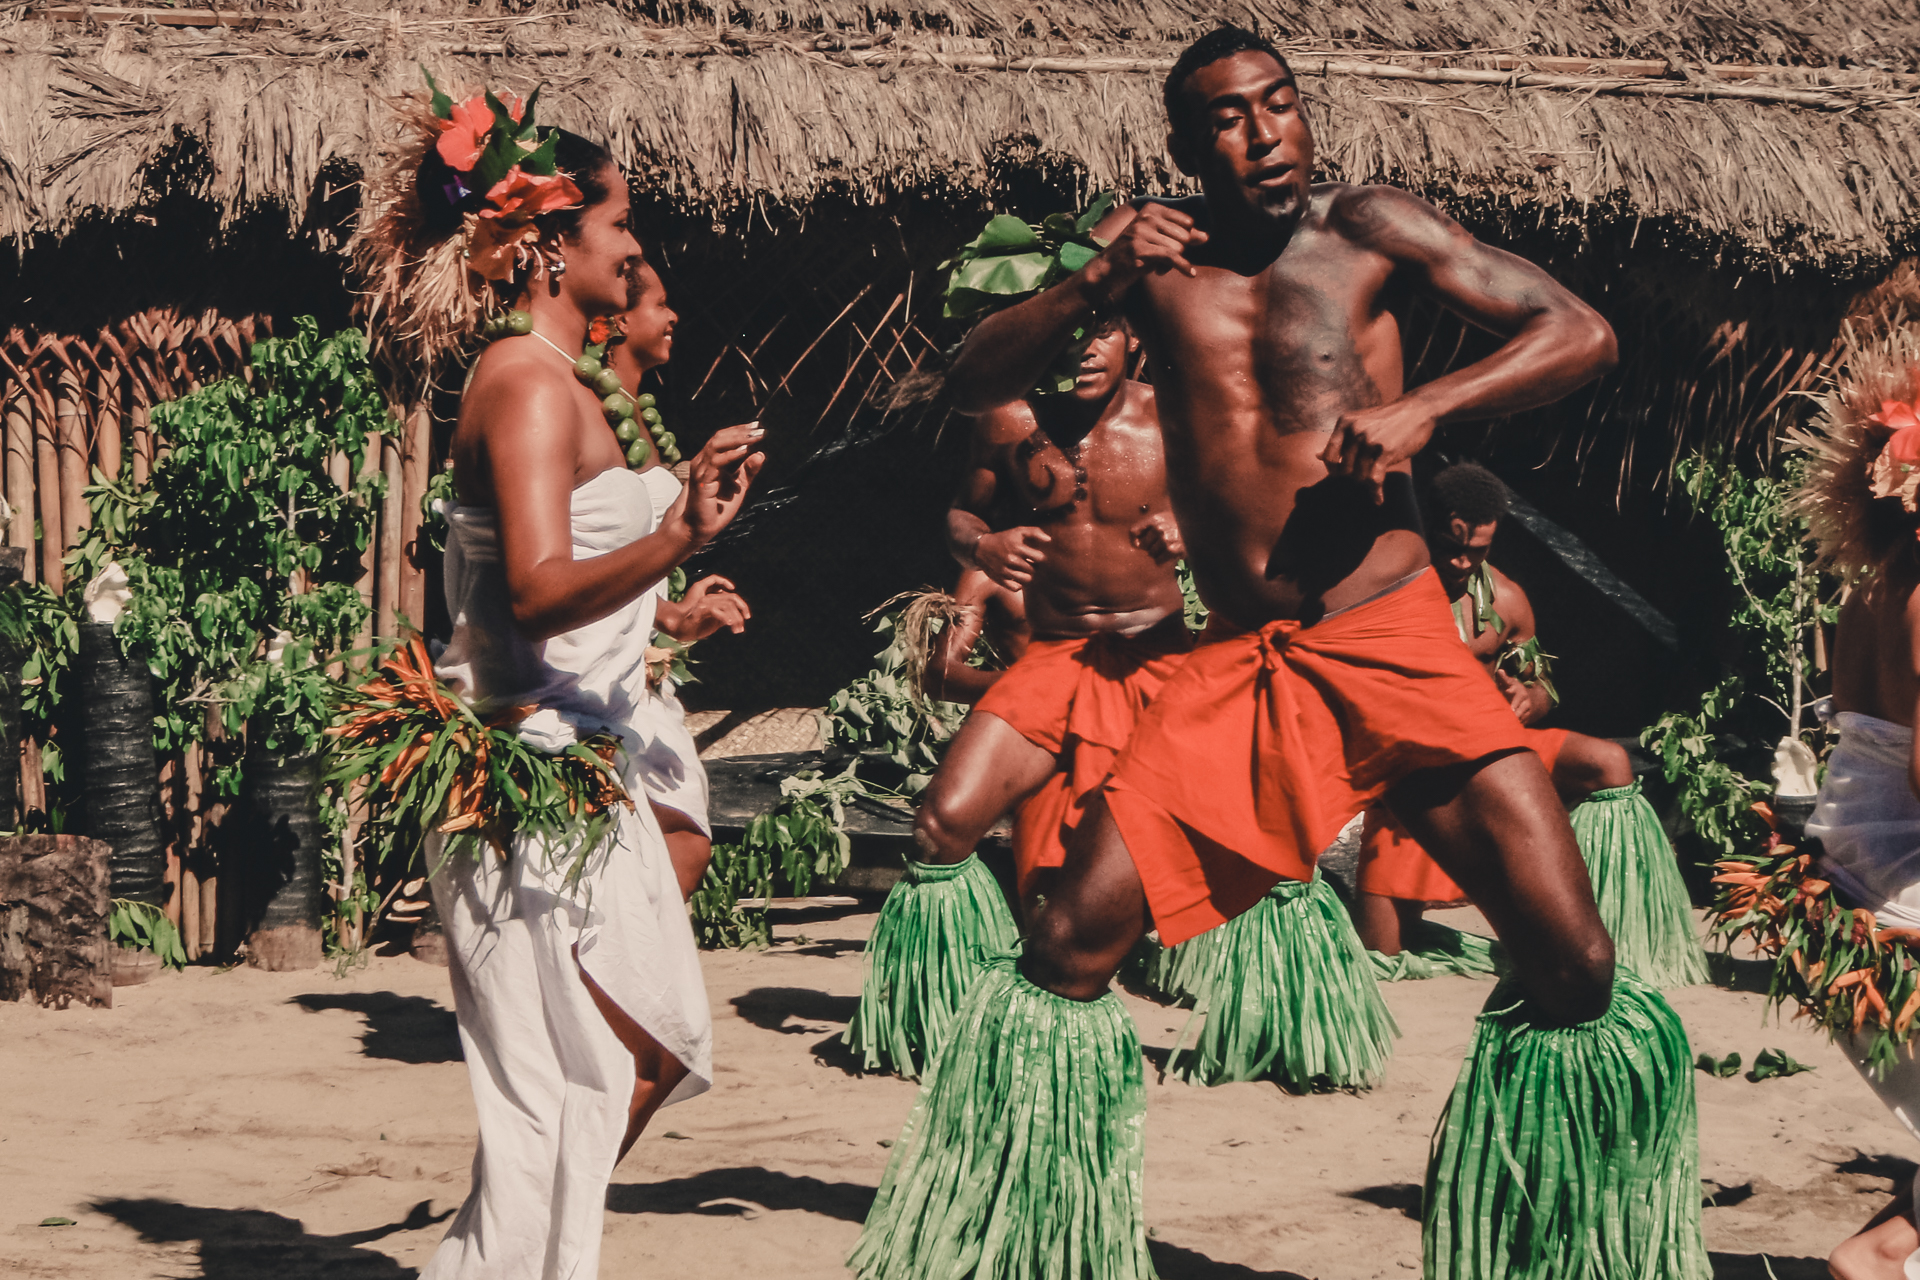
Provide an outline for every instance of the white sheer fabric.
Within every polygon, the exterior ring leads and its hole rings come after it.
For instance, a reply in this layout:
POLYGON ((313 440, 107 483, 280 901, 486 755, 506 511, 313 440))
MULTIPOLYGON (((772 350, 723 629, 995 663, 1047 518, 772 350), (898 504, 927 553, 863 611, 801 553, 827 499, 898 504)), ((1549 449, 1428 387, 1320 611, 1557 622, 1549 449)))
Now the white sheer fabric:
MULTIPOLYGON (((696 946, 658 824, 645 804, 621 815, 612 845, 593 856, 575 884, 566 883, 571 854, 522 838, 509 858, 431 855, 433 896, 446 932, 460 1032, 481 1128, 472 1191, 425 1271, 423 1280, 588 1280, 597 1274, 604 1206, 635 1080, 634 1062, 592 1002, 580 970, 689 1070, 668 1103, 703 1093, 711 1084, 711 1022, 696 946)), ((445 584, 455 632, 437 670, 484 710, 536 703, 582 731, 611 730, 623 739, 624 783, 638 800, 652 719, 644 660, 657 596, 651 591, 608 617, 536 645, 513 625, 491 509, 451 507, 445 584)), ((571 495, 575 559, 602 555, 649 533, 656 522, 645 483, 625 469, 602 472, 571 495)))

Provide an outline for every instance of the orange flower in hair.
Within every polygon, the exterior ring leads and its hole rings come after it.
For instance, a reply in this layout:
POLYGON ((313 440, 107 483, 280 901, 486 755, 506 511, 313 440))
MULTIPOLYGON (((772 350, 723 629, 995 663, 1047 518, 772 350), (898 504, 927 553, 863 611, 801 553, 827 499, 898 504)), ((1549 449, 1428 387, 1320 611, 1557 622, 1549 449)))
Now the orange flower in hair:
POLYGON ((1893 432, 1874 460, 1870 472, 1870 488, 1876 498, 1898 496, 1908 514, 1920 513, 1920 416, 1913 403, 1885 400, 1877 413, 1868 416, 1865 421, 1893 432))
POLYGON ((486 193, 486 200, 491 207, 480 211, 480 218, 515 220, 579 205, 585 199, 576 184, 564 173, 534 174, 516 167, 486 193))
MULTIPOLYGON (((436 148, 441 158, 455 171, 465 173, 473 169, 486 147, 496 122, 494 114, 483 93, 449 107, 449 118, 434 121, 441 132, 436 148)), ((500 100, 516 123, 522 120, 524 104, 514 95, 505 95, 500 100)))

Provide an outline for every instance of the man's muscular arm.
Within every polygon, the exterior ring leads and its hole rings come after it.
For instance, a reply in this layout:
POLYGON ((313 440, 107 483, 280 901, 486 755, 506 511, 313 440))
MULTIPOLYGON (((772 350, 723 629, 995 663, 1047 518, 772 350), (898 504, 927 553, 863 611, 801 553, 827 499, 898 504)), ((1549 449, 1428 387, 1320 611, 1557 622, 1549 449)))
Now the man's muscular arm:
POLYGON ((1052 538, 1038 527, 1023 526, 994 533, 984 516, 993 506, 998 486, 998 471, 1005 448, 1023 435, 1018 425, 1007 420, 1009 415, 990 410, 978 416, 972 438, 972 451, 963 485, 950 506, 947 519, 947 538, 950 551, 963 567, 982 571, 995 583, 1014 591, 1022 590, 1031 580, 1033 564, 1044 558, 1044 547, 1052 538))
POLYGON ((1502 649, 1496 656, 1493 674, 1496 683, 1524 725, 1533 725, 1552 710, 1552 699, 1546 687, 1537 680, 1519 678, 1499 667, 1499 659, 1509 649, 1523 645, 1536 636, 1536 619, 1530 600, 1519 585, 1495 570, 1496 590, 1494 606, 1508 627, 1502 637, 1502 649))
POLYGON ((1530 262, 1476 240, 1454 221, 1419 198, 1389 187, 1354 187, 1335 199, 1328 223, 1357 244, 1383 254, 1413 286, 1476 325, 1507 338, 1499 350, 1480 361, 1415 388, 1393 403, 1342 414, 1323 456, 1331 471, 1369 481, 1377 490, 1388 468, 1420 451, 1438 423, 1499 416, 1551 403, 1611 369, 1618 360, 1614 334, 1604 318, 1530 262))
POLYGON ((976 414, 1023 398, 1080 327, 1096 314, 1113 312, 1133 285, 1147 275, 1177 270, 1190 277, 1196 272, 1185 256, 1187 248, 1208 239, 1187 213, 1152 202, 1140 208, 1114 210, 1093 230, 1096 236, 1109 241, 1108 247, 1079 271, 1046 292, 981 321, 968 336, 946 379, 954 404, 961 412, 976 414))

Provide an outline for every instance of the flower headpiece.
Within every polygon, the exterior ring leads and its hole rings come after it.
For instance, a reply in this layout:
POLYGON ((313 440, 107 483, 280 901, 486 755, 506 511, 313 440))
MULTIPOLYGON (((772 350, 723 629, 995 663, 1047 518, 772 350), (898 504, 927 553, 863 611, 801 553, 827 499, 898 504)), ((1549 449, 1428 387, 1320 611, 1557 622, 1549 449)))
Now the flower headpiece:
MULTIPOLYGON (((541 254, 535 215, 581 205, 584 197, 573 181, 556 169, 557 129, 539 129, 534 120, 538 89, 523 102, 509 93, 504 100, 487 90, 456 104, 422 67, 431 95, 431 122, 438 136, 419 170, 419 195, 426 212, 461 219, 467 264, 474 273, 492 282, 508 279, 517 268, 531 265, 541 254)), ((555 260, 546 264, 557 275, 565 266, 555 260)))
POLYGON ((1891 433, 1872 461, 1870 472, 1870 487, 1875 498, 1898 496, 1908 514, 1920 513, 1920 416, 1912 403, 1883 399, 1879 412, 1866 416, 1866 422, 1891 433))

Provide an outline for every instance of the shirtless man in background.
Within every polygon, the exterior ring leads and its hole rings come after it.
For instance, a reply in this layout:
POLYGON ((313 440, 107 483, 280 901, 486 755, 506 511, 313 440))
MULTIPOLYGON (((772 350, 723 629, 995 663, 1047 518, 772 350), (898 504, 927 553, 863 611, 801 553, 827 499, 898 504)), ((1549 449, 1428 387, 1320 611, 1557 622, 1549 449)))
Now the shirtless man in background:
POLYGON ((961 862, 1002 815, 1019 805, 1015 828, 1016 879, 1023 905, 1044 894, 1086 793, 1100 785, 1138 715, 1190 646, 1174 564, 1184 550, 1168 503, 1164 457, 1152 389, 1125 376, 1135 343, 1122 323, 1100 325, 1088 345, 1074 389, 1054 395, 1025 395, 977 414, 967 477, 948 514, 948 543, 956 558, 1003 590, 1021 594, 1031 639, 1017 660, 981 695, 922 799, 914 834, 924 859, 937 864, 961 862), (989 528, 987 512, 1012 507, 1026 522, 998 532, 989 528))
MULTIPOLYGON (((1546 673, 1531 664, 1509 672, 1508 656, 1523 649, 1537 635, 1534 611, 1524 590, 1487 561, 1500 523, 1511 506, 1504 482, 1479 464, 1462 461, 1433 476, 1424 507, 1430 562, 1452 607, 1456 628, 1469 651, 1481 662, 1527 732, 1528 746, 1539 756, 1564 804, 1571 808, 1598 790, 1631 786, 1635 778, 1627 752, 1615 742, 1566 730, 1533 728, 1555 705, 1546 673)), ((1353 912, 1357 933, 1368 948, 1386 955, 1398 954, 1418 927, 1428 902, 1454 902, 1466 896, 1407 834, 1383 805, 1367 813, 1358 870, 1358 891, 1353 912)))
POLYGON ((1213 632, 1166 686, 1089 811, 1021 964, 1027 979, 1054 994, 1090 1001, 1104 993, 1125 954, 1151 925, 1170 946, 1252 906, 1282 874, 1304 880, 1347 818, 1382 797, 1481 908, 1508 947, 1524 990, 1546 1016, 1581 1023, 1607 1011, 1613 979, 1612 951, 1563 807, 1504 700, 1457 640, 1444 594, 1432 575, 1412 496, 1410 460, 1441 423, 1499 416, 1550 403, 1605 372, 1617 358, 1609 325, 1537 266, 1479 242, 1432 206, 1395 188, 1312 182, 1314 145, 1290 70, 1266 40, 1226 27, 1189 49, 1167 84, 1171 153, 1205 195, 1117 210, 1095 232, 1110 245, 1070 279, 977 325, 948 378, 958 407, 982 415, 1014 402, 1089 318, 1123 312, 1147 347, 1166 445, 1171 500, 1213 632), (1421 294, 1506 339, 1491 356, 1406 392, 1401 317, 1421 294))
POLYGON ((931 698, 970 705, 978 702, 1005 671, 1005 666, 973 666, 967 661, 983 636, 993 657, 1010 666, 1022 656, 1033 635, 1026 617, 1023 593, 999 585, 978 568, 963 567, 951 596, 955 615, 934 640, 924 680, 925 693, 931 698))

